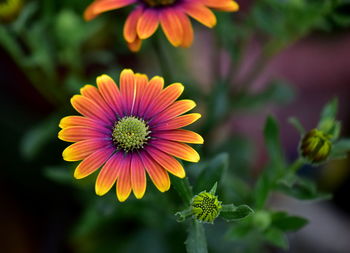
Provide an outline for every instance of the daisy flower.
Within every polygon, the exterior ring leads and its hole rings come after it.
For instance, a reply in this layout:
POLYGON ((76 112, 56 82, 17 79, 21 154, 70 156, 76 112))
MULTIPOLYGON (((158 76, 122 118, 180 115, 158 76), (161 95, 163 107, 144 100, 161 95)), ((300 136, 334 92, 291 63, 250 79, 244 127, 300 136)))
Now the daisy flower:
POLYGON ((211 29, 216 23, 216 17, 209 8, 224 11, 238 11, 239 7, 235 1, 231 0, 96 0, 89 5, 84 14, 85 19, 89 20, 93 19, 100 14, 104 12, 121 8, 133 4, 137 7, 129 14, 124 26, 124 37, 131 51, 139 51, 142 41, 152 36, 160 25, 170 43, 174 46, 188 47, 192 44, 193 38, 193 31, 191 22, 189 16, 211 29))
POLYGON ((202 116, 197 113, 184 114, 196 106, 195 102, 191 100, 177 100, 184 90, 184 86, 177 82, 164 88, 164 81, 162 77, 156 76, 149 80, 145 74, 134 74, 132 70, 126 69, 121 72, 119 86, 107 75, 97 77, 97 87, 88 84, 81 89, 81 94, 72 97, 71 104, 82 116, 69 116, 62 119, 59 125, 62 129, 57 136, 62 140, 75 143, 63 150, 63 159, 67 161, 78 161, 82 160, 75 170, 74 177, 78 179, 84 178, 101 168, 97 177, 95 188, 97 195, 104 195, 116 184, 116 193, 119 201, 125 201, 132 191, 137 199, 143 198, 146 188, 146 173, 155 185, 161 192, 168 191, 170 184, 169 173, 181 178, 185 178, 185 170, 181 164, 176 158, 192 162, 198 162, 200 158, 198 153, 186 143, 203 144, 203 138, 196 133, 188 130, 179 129, 198 120, 202 116))

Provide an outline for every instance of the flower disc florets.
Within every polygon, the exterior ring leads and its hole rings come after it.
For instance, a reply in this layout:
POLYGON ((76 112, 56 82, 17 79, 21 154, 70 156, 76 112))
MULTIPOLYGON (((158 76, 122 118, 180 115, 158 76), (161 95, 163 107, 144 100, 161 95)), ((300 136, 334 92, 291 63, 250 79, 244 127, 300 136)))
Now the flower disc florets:
POLYGON ((221 205, 221 201, 218 200, 218 197, 210 193, 204 191, 195 196, 192 200, 191 204, 192 212, 195 218, 200 221, 209 223, 213 223, 213 222, 218 216, 222 207, 221 205))
POLYGON ((132 151, 136 149, 142 148, 149 138, 149 132, 150 134, 149 128, 145 121, 132 116, 126 116, 115 123, 112 135, 114 142, 119 149, 123 149, 126 152, 132 151))
POLYGON ((175 3, 177 1, 175 0, 143 0, 146 4, 152 7, 161 6, 171 5, 175 3))
POLYGON ((300 148, 302 156, 309 160, 310 162, 314 163, 318 163, 326 160, 328 157, 330 153, 332 148, 332 144, 330 140, 330 137, 325 134, 324 132, 317 129, 312 129, 314 130, 309 131, 302 139, 300 148))

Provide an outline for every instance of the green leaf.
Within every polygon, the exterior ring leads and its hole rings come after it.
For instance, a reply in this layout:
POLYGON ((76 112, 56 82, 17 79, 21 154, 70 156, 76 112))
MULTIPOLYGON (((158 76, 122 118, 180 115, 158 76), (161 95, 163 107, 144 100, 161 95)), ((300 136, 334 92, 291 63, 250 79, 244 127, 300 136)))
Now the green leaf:
POLYGON ((277 122, 275 118, 271 116, 269 116, 266 121, 265 123, 264 132, 264 137, 270 160, 270 163, 271 173, 276 174, 276 176, 281 176, 281 172, 285 167, 284 155, 282 151, 282 147, 280 143, 279 136, 279 130, 277 122))
POLYGON ((209 192, 210 194, 215 195, 216 194, 217 186, 217 182, 215 182, 215 183, 209 192))
POLYGON ((313 181, 302 178, 296 178, 295 182, 291 184, 284 184, 283 181, 280 181, 277 186, 277 189, 283 192, 288 195, 301 200, 312 200, 317 201, 331 199, 332 195, 328 193, 318 192, 317 189, 316 185, 313 181))
POLYGON ((222 208, 219 216, 228 221, 236 221, 241 220, 248 217, 249 216, 254 212, 248 205, 244 205, 236 206, 232 204, 227 204, 229 205, 222 205, 222 208))
POLYGON ((216 156, 208 162, 207 166, 204 167, 203 170, 200 175, 199 175, 194 188, 194 192, 197 193, 206 190, 217 182, 220 182, 221 178, 223 174, 227 170, 229 163, 229 157, 227 153, 222 153, 216 156))
POLYGON ((69 170, 69 169, 62 166, 49 166, 51 167, 46 167, 44 171, 45 176, 53 180, 54 181, 64 184, 73 184, 75 180, 72 174, 72 170, 69 170))
POLYGON ((329 159, 342 159, 347 157, 347 154, 350 150, 350 139, 340 139, 340 140, 334 143, 333 144, 331 152, 329 159))
POLYGON ((261 176, 259 178, 256 184, 255 189, 254 195, 255 197, 255 207, 258 209, 262 209, 264 206, 268 197, 270 191, 272 187, 272 185, 268 176, 266 172, 263 172, 261 176))
POLYGON ((260 92, 256 94, 247 94, 243 96, 242 95, 232 100, 232 107, 236 108, 253 109, 260 108, 265 105, 269 103, 276 104, 285 104, 293 100, 294 96, 294 91, 290 85, 282 81, 272 81, 265 89, 260 92))
POLYGON ((276 228, 269 228, 269 229, 265 231, 263 237, 264 235, 265 240, 277 247, 287 250, 289 247, 288 241, 286 237, 282 231, 276 228))
POLYGON ((45 147, 53 138, 56 138, 58 130, 58 121, 56 115, 41 122, 37 125, 32 128, 27 132, 25 134, 21 141, 20 150, 21 153, 24 158, 30 160, 36 157, 45 147))
POLYGON ((192 188, 187 178, 182 179, 174 176, 172 176, 171 181, 173 186, 185 203, 186 203, 190 204, 193 194, 192 188))
POLYGON ((205 235, 205 231, 203 225, 196 220, 194 220, 189 224, 188 235, 188 236, 185 242, 187 252, 190 253, 206 253, 208 252, 207 248, 207 244, 205 235))
POLYGON ((336 99, 334 99, 332 100, 326 104, 322 110, 320 117, 320 120, 318 124, 317 128, 329 134, 334 135, 333 131, 336 131, 335 127, 335 120, 338 108, 338 100, 336 99))
POLYGON ((302 217, 296 216, 290 216, 285 212, 277 212, 272 215, 272 226, 275 227, 284 232, 297 231, 304 227, 304 226, 308 224, 308 220, 302 217))
POLYGON ((25 7, 23 8, 19 14, 19 15, 16 20, 12 23, 13 29, 17 34, 20 34, 25 29, 28 24, 28 21, 34 16, 37 11, 39 7, 39 4, 40 3, 31 1, 31 2, 26 3, 25 7))
POLYGON ((207 104, 207 112, 208 110, 207 116, 207 120, 205 128, 211 128, 215 123, 216 122, 221 120, 227 114, 229 107, 229 103, 230 99, 228 95, 229 93, 229 85, 228 85, 223 82, 219 82, 214 85, 213 89, 210 94, 210 95, 207 99, 208 103, 207 104))
POLYGON ((294 126, 301 136, 305 135, 306 132, 305 129, 301 123, 298 119, 294 117, 290 117, 288 120, 288 122, 294 126))
POLYGON ((349 27, 350 25, 350 16, 347 14, 338 13, 334 13, 331 17, 334 22, 339 26, 344 27, 349 27))

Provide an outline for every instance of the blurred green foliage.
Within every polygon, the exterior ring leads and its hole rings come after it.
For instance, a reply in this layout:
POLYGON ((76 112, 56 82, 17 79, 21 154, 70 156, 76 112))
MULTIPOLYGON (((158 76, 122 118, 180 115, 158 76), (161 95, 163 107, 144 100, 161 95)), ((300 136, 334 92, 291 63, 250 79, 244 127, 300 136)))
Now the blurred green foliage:
MULTIPOLYGON (((279 79, 272 79, 262 90, 253 92, 249 89, 262 72, 270 59, 296 41, 313 32, 331 32, 350 27, 349 0, 259 0, 246 12, 235 16, 225 13, 217 13, 218 25, 213 33, 216 40, 214 52, 225 51, 230 55, 230 71, 225 77, 215 72, 215 81, 206 93, 187 67, 188 51, 170 47, 159 32, 138 55, 129 53, 121 38, 122 27, 127 10, 120 10, 118 15, 103 15, 92 22, 86 23, 82 18, 82 12, 90 1, 73 0, 49 1, 27 1, 15 21, 0 25, 0 45, 46 102, 53 105, 53 111, 41 121, 24 128, 24 133, 19 145, 22 159, 33 161, 40 160, 49 146, 57 150, 62 147, 51 141, 56 138, 58 120, 61 116, 70 114, 69 98, 85 83, 92 82, 97 75, 103 73, 117 73, 123 67, 136 67, 137 72, 148 72, 164 75, 167 82, 178 81, 186 83, 185 96, 198 101, 204 116, 202 122, 194 127, 204 136, 206 143, 202 148, 197 147, 203 160, 195 165, 184 164, 189 175, 186 179, 171 178, 172 187, 169 193, 161 194, 152 185, 142 200, 133 199, 123 204, 117 202, 113 192, 101 198, 94 195, 93 190, 94 177, 78 181, 72 179, 74 165, 56 161, 39 168, 49 182, 67 187, 78 204, 81 212, 73 227, 69 228, 67 243, 74 252, 130 252, 184 252, 185 248, 189 252, 231 252, 238 248, 244 252, 263 252, 267 243, 283 249, 289 248, 286 233, 297 231, 309 223, 306 219, 288 213, 271 210, 268 205, 269 196, 276 191, 301 200, 323 200, 332 197, 329 193, 320 192, 315 181, 300 176, 297 172, 307 161, 300 157, 290 164, 280 140, 278 120, 272 115, 267 117, 263 132, 269 162, 260 166, 261 173, 254 179, 252 160, 257 147, 249 137, 226 131, 226 138, 218 141, 217 136, 235 113, 249 113, 253 110, 258 111, 272 104, 283 105, 293 100, 295 96, 293 85, 279 79), (217 182, 217 194, 225 206, 220 215, 223 219, 212 225, 204 225, 191 217, 182 223, 177 223, 174 214, 188 207, 194 195, 211 188, 217 182), (238 81, 236 76, 245 59, 249 44, 253 39, 259 39, 262 48, 260 55, 249 71, 238 81), (213 238, 223 237, 226 233, 224 243, 213 243, 213 238)), ((350 140, 340 138, 340 124, 336 119, 337 103, 334 99, 323 110, 318 127, 332 135, 332 150, 328 160, 344 158, 350 149, 350 140)), ((291 121, 303 138, 305 132, 304 127, 295 117, 291 121)))

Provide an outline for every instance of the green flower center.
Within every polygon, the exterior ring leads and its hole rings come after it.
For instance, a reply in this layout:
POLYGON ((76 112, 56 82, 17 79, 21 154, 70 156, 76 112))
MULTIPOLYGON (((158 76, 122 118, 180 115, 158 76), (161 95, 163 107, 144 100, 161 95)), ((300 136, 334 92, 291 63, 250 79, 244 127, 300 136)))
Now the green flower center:
POLYGON ((332 148, 332 144, 330 140, 330 137, 325 134, 324 132, 317 129, 314 129, 310 131, 302 138, 301 145, 300 147, 302 155, 313 163, 318 163, 323 161, 327 159, 329 154, 330 154, 332 148))
POLYGON ((113 130, 112 137, 115 144, 118 148, 128 152, 142 148, 149 138, 150 131, 148 126, 144 120, 131 116, 126 116, 116 122, 113 130))
POLYGON ((143 0, 145 3, 151 7, 163 6, 170 5, 174 4, 176 1, 177 0, 143 0))
POLYGON ((194 197, 191 204, 192 212, 196 219, 200 221, 205 222, 212 223, 216 218, 219 214, 221 209, 222 208, 221 203, 216 196, 210 193, 206 192, 201 192, 201 193, 194 197))

